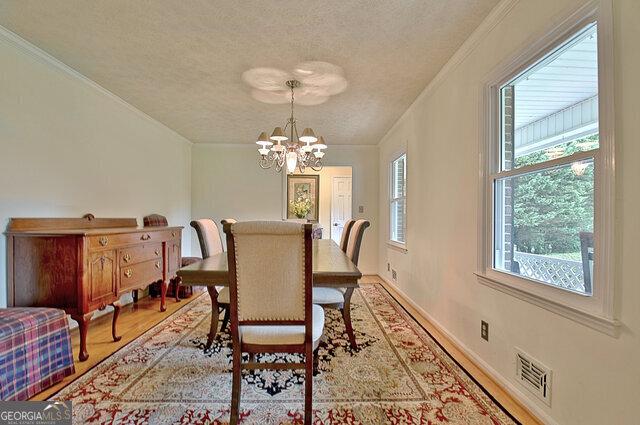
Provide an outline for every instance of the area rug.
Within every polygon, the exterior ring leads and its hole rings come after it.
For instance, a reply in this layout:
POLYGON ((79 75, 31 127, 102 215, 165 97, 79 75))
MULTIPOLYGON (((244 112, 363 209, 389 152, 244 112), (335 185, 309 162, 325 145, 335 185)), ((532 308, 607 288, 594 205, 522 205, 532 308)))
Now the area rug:
MULTIPOLYGON (((359 347, 351 350, 339 311, 327 310, 324 339, 319 348, 319 371, 313 379, 314 424, 512 424, 516 421, 490 397, 379 284, 366 284, 355 292, 352 301, 352 318, 359 347)), ((73 401, 74 423, 127 424, 142 423, 165 424, 210 424, 226 423, 229 417, 231 384, 231 346, 229 333, 220 333, 211 349, 203 351, 210 319, 210 301, 206 294, 187 305, 101 363, 58 393, 53 399, 73 401)), ((244 372, 241 397, 241 417, 244 424, 302 424, 304 371, 276 371, 250 371, 244 372)), ((295 355, 264 355, 257 360, 299 361, 295 355)))

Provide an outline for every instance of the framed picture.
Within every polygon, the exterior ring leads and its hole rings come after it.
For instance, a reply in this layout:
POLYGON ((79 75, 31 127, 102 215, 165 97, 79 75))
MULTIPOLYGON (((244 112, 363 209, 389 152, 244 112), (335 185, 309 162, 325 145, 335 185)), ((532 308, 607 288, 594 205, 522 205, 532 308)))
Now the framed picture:
POLYGON ((287 175, 287 219, 306 219, 313 222, 319 221, 319 175, 287 175))

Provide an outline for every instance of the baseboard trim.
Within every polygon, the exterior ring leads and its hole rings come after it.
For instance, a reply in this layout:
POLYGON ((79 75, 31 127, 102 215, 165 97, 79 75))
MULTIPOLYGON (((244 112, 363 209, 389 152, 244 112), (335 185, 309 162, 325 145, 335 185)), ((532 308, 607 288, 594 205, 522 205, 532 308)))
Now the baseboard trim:
POLYGON ((499 373, 476 353, 468 347, 454 335, 443 326, 432 316, 416 303, 403 291, 395 284, 382 276, 376 275, 380 280, 394 291, 407 303, 419 313, 423 318, 429 322, 465 355, 474 365, 480 369, 500 387, 511 396, 526 410, 540 421, 549 425, 560 425, 537 405, 509 380, 499 373))

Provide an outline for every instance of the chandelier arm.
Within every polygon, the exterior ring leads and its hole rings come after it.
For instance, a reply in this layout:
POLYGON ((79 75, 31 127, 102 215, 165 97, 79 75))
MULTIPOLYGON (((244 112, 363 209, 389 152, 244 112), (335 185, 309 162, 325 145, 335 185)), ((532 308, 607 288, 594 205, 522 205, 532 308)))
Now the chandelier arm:
POLYGON ((273 151, 270 151, 268 154, 259 158, 259 164, 261 168, 266 169, 271 168, 274 164, 276 158, 273 151))
POLYGON ((323 164, 321 159, 317 159, 314 163, 314 164, 309 166, 315 171, 321 171, 323 168, 323 164))

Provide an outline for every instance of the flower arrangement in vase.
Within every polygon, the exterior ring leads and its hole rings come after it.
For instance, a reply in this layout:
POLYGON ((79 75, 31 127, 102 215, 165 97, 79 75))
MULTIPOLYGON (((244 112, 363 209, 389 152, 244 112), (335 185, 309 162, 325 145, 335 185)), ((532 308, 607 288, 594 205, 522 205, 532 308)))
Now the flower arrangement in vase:
POLYGON ((306 218, 310 211, 312 207, 312 203, 310 199, 303 197, 299 197, 299 198, 290 202, 290 209, 293 214, 300 219, 306 218))

